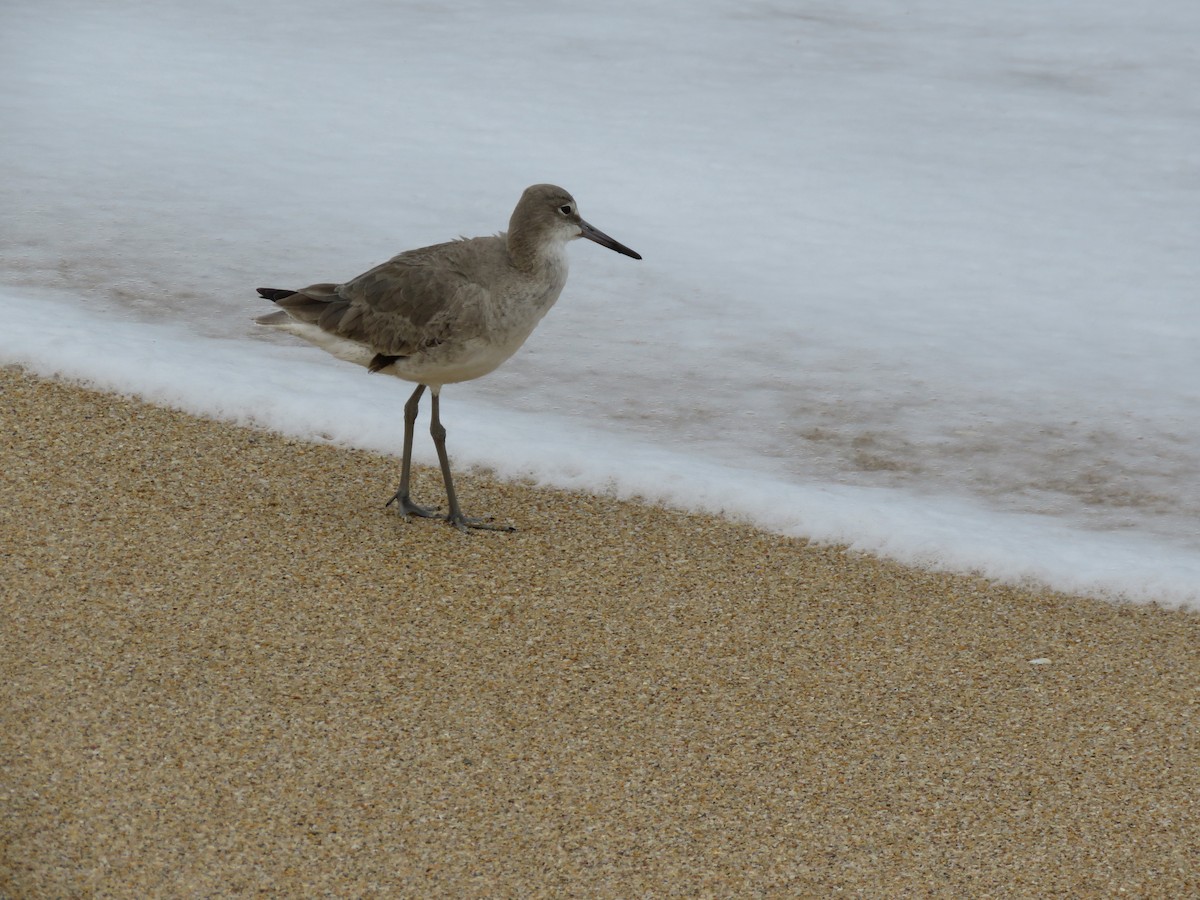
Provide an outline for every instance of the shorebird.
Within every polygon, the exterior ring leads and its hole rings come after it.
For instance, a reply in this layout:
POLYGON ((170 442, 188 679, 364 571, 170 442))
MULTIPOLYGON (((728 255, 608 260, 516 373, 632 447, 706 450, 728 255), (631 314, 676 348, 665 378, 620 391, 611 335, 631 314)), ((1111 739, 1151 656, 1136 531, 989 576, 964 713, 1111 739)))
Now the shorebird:
POLYGON ((340 358, 418 385, 404 406, 404 439, 400 485, 386 505, 395 504, 404 516, 436 517, 438 512, 415 504, 410 495, 411 452, 420 399, 428 387, 432 400, 430 431, 438 456, 448 502, 447 522, 459 529, 514 530, 463 515, 455 492, 438 404, 443 385, 475 379, 491 372, 518 350, 560 295, 568 275, 567 242, 581 237, 638 260, 642 256, 582 220, 574 197, 556 185, 538 184, 525 189, 511 216, 508 230, 494 236, 466 238, 403 252, 343 284, 319 283, 297 290, 258 288, 259 295, 276 303, 279 309, 255 321, 294 334, 340 358))

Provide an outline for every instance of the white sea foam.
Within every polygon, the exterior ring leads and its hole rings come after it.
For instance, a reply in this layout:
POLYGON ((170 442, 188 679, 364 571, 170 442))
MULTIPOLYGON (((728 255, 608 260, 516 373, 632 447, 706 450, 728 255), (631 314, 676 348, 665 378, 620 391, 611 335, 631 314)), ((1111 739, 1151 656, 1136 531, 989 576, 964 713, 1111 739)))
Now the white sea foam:
POLYGON ((257 333, 255 288, 344 279, 406 247, 500 229, 525 184, 553 180, 574 192, 587 219, 645 255, 640 264, 587 244, 572 246, 573 272, 563 298, 520 354, 486 380, 447 389, 444 411, 455 460, 555 484, 604 489, 747 517, 764 526, 933 565, 1095 593, 1200 606, 1200 223, 1200 118, 1194 110, 1200 7, 1183 0, 1158 4, 1153 18, 1120 3, 1017 3, 969 9, 945 0, 900 12, 890 4, 614 3, 549 11, 537 3, 419 6, 324 2, 144 4, 60 2, 5 9, 0 34, 0 168, 0 357, 212 415, 394 452, 404 385, 367 375, 303 345, 257 333))

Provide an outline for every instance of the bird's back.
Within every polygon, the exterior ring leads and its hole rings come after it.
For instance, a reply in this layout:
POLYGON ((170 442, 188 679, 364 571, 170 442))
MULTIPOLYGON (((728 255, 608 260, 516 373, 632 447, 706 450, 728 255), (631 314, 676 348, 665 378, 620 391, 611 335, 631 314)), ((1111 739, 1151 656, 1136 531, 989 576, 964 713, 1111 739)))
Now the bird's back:
POLYGON ((394 355, 410 355, 435 344, 467 341, 485 332, 497 292, 507 283, 507 260, 502 240, 493 237, 460 240, 406 251, 335 288, 343 312, 335 313, 320 326, 334 329, 340 336, 369 345, 377 352, 394 355))

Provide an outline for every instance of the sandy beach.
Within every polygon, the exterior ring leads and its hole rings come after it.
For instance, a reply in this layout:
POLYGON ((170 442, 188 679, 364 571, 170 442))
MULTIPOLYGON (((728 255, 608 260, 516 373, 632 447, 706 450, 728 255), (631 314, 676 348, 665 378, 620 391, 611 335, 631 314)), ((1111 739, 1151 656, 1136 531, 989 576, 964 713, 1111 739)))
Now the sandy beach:
MULTIPOLYGON (((931 573, 710 518, 596 496, 501 483, 463 470, 458 487, 465 510, 517 525, 517 533, 461 534, 435 521, 407 521, 382 506, 398 480, 398 460, 213 422, 1 368, 3 502, 0 506, 0 664, 6 689, 0 711, 0 895, 7 897, 342 897, 1107 896, 1200 897, 1200 615, 996 585, 978 578, 931 573)), ((416 500, 444 502, 437 471, 416 471, 416 500)))

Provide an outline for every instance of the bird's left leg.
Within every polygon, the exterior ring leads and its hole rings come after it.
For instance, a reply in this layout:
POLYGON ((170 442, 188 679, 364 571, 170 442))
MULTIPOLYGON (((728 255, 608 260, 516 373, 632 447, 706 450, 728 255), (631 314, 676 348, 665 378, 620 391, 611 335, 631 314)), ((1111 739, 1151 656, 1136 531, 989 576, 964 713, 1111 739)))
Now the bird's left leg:
POLYGON ((401 480, 397 491, 385 506, 396 503, 400 512, 405 516, 414 515, 421 517, 437 517, 436 511, 415 504, 410 497, 411 462, 415 423, 418 413, 420 399, 427 386, 423 384, 419 384, 404 406, 404 438, 401 480))

